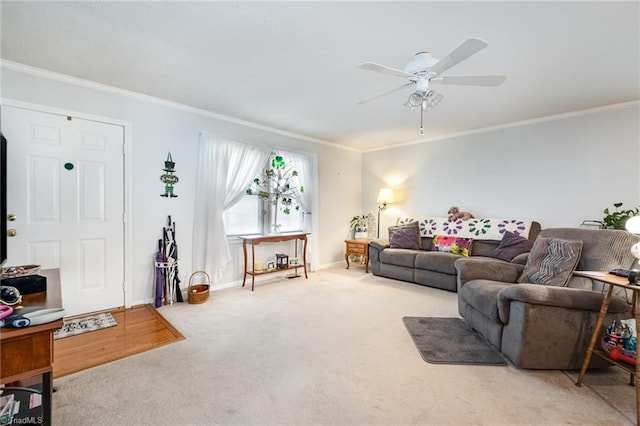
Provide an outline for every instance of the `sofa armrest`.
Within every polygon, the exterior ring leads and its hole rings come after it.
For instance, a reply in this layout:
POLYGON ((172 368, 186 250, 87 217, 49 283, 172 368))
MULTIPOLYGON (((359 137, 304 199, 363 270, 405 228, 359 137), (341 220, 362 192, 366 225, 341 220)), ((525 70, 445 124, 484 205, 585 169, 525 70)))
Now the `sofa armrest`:
POLYGON ((511 263, 517 264, 526 265, 529 256, 529 252, 525 253, 522 253, 514 257, 511 261, 511 263))
POLYGON ((377 239, 371 241, 369 245, 369 256, 370 268, 373 275, 380 275, 381 273, 380 253, 385 249, 390 247, 389 241, 382 239, 377 239))
POLYGON ((390 244, 388 240, 380 239, 375 239, 377 240, 372 240, 370 243, 370 247, 372 247, 380 251, 390 247, 390 244))
POLYGON ((456 259, 455 266, 457 273, 457 290, 459 291, 465 283, 472 280, 481 279, 511 283, 515 283, 523 269, 523 265, 506 262, 498 259, 486 258, 476 259, 472 257, 466 258, 456 259))
MULTIPOLYGON (((601 308, 604 295, 599 292, 589 290, 563 287, 548 286, 537 284, 524 283, 506 287, 498 292, 498 310, 501 321, 506 325, 509 320, 509 310, 511 301, 518 301, 524 303, 549 306, 588 311, 599 312, 601 308)), ((613 296, 607 312, 620 313, 627 312, 627 306, 626 301, 622 298, 617 296, 613 296)))

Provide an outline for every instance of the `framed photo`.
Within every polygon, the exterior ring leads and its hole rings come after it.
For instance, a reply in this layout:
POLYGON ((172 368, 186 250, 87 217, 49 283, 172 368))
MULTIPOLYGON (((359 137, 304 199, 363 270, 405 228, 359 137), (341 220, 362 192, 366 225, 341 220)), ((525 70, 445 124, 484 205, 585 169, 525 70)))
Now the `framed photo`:
POLYGON ((267 270, 275 269, 275 263, 272 261, 267 263, 267 270))
POLYGON ((297 258, 290 258, 289 261, 289 265, 298 265, 299 263, 299 259, 297 258))

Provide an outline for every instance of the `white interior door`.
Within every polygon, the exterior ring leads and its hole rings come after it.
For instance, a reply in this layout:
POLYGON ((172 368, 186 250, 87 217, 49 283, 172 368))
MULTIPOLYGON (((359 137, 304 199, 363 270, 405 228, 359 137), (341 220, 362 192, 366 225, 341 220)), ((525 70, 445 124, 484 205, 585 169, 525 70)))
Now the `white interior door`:
POLYGON ((8 213, 16 214, 16 220, 7 225, 17 230, 17 236, 8 239, 8 265, 34 264, 42 265, 43 269, 60 268, 63 304, 69 316, 124 306, 124 190, 123 186, 124 174, 123 162, 124 130, 122 126, 2 105, 1 110, 1 128, 8 142, 7 156, 8 160, 8 213))

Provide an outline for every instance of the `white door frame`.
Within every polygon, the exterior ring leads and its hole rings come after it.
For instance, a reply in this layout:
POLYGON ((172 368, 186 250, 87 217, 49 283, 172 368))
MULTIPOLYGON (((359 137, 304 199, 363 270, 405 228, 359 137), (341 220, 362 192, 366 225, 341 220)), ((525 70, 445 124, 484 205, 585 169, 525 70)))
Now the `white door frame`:
POLYGON ((123 150, 124 162, 123 166, 124 176, 123 194, 124 210, 123 214, 124 236, 124 281, 123 285, 124 301, 125 308, 131 308, 131 288, 132 282, 131 271, 132 273, 131 260, 132 234, 130 217, 132 216, 132 182, 131 178, 132 174, 132 126, 131 122, 64 109, 36 104, 5 98, 0 98, 0 104, 40 112, 62 115, 109 124, 122 126, 124 130, 124 143, 123 150))

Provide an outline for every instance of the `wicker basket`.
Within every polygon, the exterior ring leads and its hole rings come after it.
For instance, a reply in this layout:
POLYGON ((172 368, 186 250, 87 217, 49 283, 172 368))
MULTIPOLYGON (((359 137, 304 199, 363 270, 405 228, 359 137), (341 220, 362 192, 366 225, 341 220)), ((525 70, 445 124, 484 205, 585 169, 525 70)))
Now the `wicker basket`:
POLYGON ((202 271, 196 271, 190 276, 188 290, 188 303, 193 304, 197 304, 204 303, 208 299, 210 291, 210 277, 206 272, 202 271))

